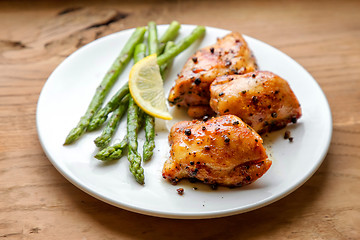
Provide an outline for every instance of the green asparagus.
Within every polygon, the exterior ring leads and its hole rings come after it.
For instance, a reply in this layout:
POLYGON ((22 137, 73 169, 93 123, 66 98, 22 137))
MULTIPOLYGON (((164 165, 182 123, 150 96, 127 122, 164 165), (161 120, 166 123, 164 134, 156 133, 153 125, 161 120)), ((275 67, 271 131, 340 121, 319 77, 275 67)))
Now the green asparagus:
MULTIPOLYGON (((154 117, 150 116, 151 115, 146 114, 145 119, 145 135, 146 139, 143 146, 143 160, 146 161, 150 160, 153 154, 153 150, 155 147, 155 121, 154 117)), ((165 51, 166 52, 170 50, 171 48, 175 46, 175 43, 172 41, 167 42, 164 52, 165 51)), ((162 77, 165 73, 165 71, 169 63, 169 62, 166 63, 160 66, 162 77)))
MULTIPOLYGON (((158 61, 160 57, 160 62, 165 62, 161 66, 163 70, 164 67, 172 58, 191 45, 192 42, 199 38, 204 34, 205 30, 203 27, 197 27, 190 35, 179 42, 179 44, 175 44, 172 42, 168 43, 165 50, 163 54, 158 57, 158 61), (176 51, 172 50, 177 47, 176 51), (171 54, 168 53, 171 49, 171 54), (165 59, 163 55, 166 55, 165 59)), ((128 139, 126 135, 121 143, 108 147, 102 150, 96 154, 96 158, 104 161, 108 161, 117 159, 121 158, 121 157, 124 152, 124 150, 128 143, 128 139)), ((138 44, 135 50, 134 57, 135 63, 144 57, 146 51, 144 49, 147 47, 143 44, 138 44)), ((134 125, 136 123, 140 128, 142 120, 138 117, 138 121, 133 121, 134 125)), ((139 113, 143 113, 140 110, 139 113)), ((170 30, 168 28, 167 32, 170 30)), ((161 40, 163 37, 159 39, 161 40)))
POLYGON ((176 21, 173 21, 162 36, 161 36, 159 40, 158 55, 161 55, 163 52, 165 48, 166 43, 170 41, 173 41, 177 36, 180 28, 180 24, 176 21))
POLYGON ((108 147, 103 149, 96 154, 95 157, 96 158, 103 161, 109 161, 116 160, 121 158, 128 143, 127 138, 127 136, 125 136, 123 140, 119 143, 108 147))
MULTIPOLYGON (((126 148, 128 144, 127 135, 128 134, 126 134, 121 142, 111 146, 109 146, 103 149, 96 154, 95 157, 96 158, 103 161, 110 161, 119 159, 123 156, 125 148, 126 148)), ((139 114, 137 121, 136 125, 137 124, 139 125, 138 130, 140 129, 144 120, 144 112, 140 111, 139 114)))
MULTIPOLYGON (((144 171, 141 165, 141 157, 137 150, 138 149, 137 134, 142 124, 143 118, 145 114, 136 104, 132 97, 130 97, 128 110, 127 121, 127 128, 128 150, 128 160, 130 164, 129 166, 130 172, 134 175, 137 182, 144 185, 144 171)), ((134 61, 135 63, 139 61, 146 56, 146 46, 143 44, 138 44, 135 49, 134 56, 134 61)))
POLYGON ((141 157, 137 150, 138 146, 137 137, 137 133, 140 127, 140 124, 138 120, 139 118, 139 114, 141 114, 141 111, 134 101, 133 98, 130 98, 129 103, 127 118, 127 129, 128 151, 128 160, 130 164, 129 167, 130 171, 134 176, 136 180, 139 184, 144 184, 144 171, 141 165, 141 157))
POLYGON ((148 50, 149 54, 147 55, 155 54, 153 53, 157 54, 158 50, 158 42, 157 27, 155 22, 152 21, 148 23, 148 50))
POLYGON ((183 39, 173 47, 168 50, 170 51, 165 52, 157 58, 157 61, 159 65, 160 66, 164 64, 172 59, 187 48, 194 42, 198 39, 204 36, 206 30, 205 27, 201 26, 197 26, 192 32, 191 34, 183 39))
POLYGON ((119 105, 124 104, 127 106, 127 102, 121 101, 124 97, 125 95, 129 93, 129 89, 128 84, 125 84, 122 88, 118 90, 118 91, 111 99, 102 109, 98 111, 92 119, 88 127, 87 131, 92 131, 97 129, 107 120, 108 114, 112 112, 116 109, 119 108, 119 105))
POLYGON ((121 103, 116 110, 115 110, 110 118, 108 123, 102 132, 102 134, 94 140, 96 146, 100 148, 103 148, 108 146, 114 133, 118 126, 122 117, 126 111, 128 104, 130 94, 128 94, 122 99, 121 103))
MULTIPOLYGON (((127 134, 126 134, 121 142, 111 146, 109 146, 103 149, 96 154, 95 157, 96 158, 103 161, 108 161, 117 160, 121 158, 123 156, 125 149, 128 145, 128 143, 127 134)), ((144 120, 144 112, 140 111, 139 112, 139 116, 138 116, 136 124, 138 124, 138 129, 139 131, 141 127, 144 120)))
MULTIPOLYGON (((128 83, 126 83, 112 98, 106 106, 102 109, 98 111, 91 121, 88 127, 87 131, 92 131, 98 129, 106 120, 108 114, 117 108, 117 104, 123 95, 128 94, 128 83)), ((175 38, 181 25, 175 21, 171 23, 171 24, 159 41, 159 48, 161 51, 162 46, 168 45, 167 43, 171 40, 175 38)), ((174 53, 167 57, 167 58, 171 59, 192 44, 188 42, 188 46, 182 47, 180 51, 174 54, 174 53)), ((165 63, 160 66, 162 72, 164 72, 166 65, 166 60, 165 63)), ((171 42, 169 48, 165 47, 164 53, 170 49, 170 46, 174 46, 175 44, 171 42)), ((198 36, 192 36, 195 38, 195 41, 198 36)), ((183 43, 186 39, 185 39, 179 43, 183 43)), ((197 31, 196 35, 200 34, 197 31)))
MULTIPOLYGON (((165 76, 165 72, 170 62, 170 61, 160 66, 160 71, 163 79, 165 79, 164 74, 165 76)), ((167 42, 167 43, 164 50, 165 52, 169 51, 169 49, 175 46, 175 43, 172 41, 171 41, 167 42)))
MULTIPOLYGON (((155 147, 155 118, 149 114, 145 114, 145 136, 146 138, 143 147, 143 160, 146 161, 150 160, 153 154, 153 150, 155 147)), ((158 51, 157 26, 154 22, 149 22, 148 27, 148 37, 149 55, 159 52, 158 51)))
POLYGON ((143 41, 143 37, 146 31, 146 27, 138 27, 134 32, 125 45, 120 54, 106 74, 98 88, 96 90, 95 94, 92 99, 84 116, 82 116, 79 122, 76 127, 71 130, 66 139, 64 145, 68 145, 76 141, 86 130, 94 114, 98 111, 102 104, 106 96, 116 81, 119 75, 125 68, 127 64, 133 56, 134 49, 137 44, 143 41))
POLYGON ((155 147, 155 118, 147 114, 145 116, 145 135, 146 139, 143 146, 143 160, 146 161, 150 160, 153 154, 153 150, 155 147))
MULTIPOLYGON (((127 82, 122 88, 118 90, 118 91, 105 106, 100 110, 98 112, 93 118, 90 123, 88 130, 90 131, 95 130, 101 126, 107 119, 108 114, 115 110, 121 103, 121 99, 127 94, 129 93, 129 87, 127 82)), ((145 50, 143 49, 146 49, 146 45, 142 43, 141 43, 136 46, 134 53, 134 58, 136 63, 137 62, 136 58, 140 59, 144 58, 145 50), (138 57, 136 56, 139 55, 138 57)), ((127 101, 126 104, 127 106, 127 101)))
POLYGON ((134 62, 136 63, 142 59, 146 56, 146 45, 142 43, 140 44, 138 44, 135 49, 134 56, 134 62))

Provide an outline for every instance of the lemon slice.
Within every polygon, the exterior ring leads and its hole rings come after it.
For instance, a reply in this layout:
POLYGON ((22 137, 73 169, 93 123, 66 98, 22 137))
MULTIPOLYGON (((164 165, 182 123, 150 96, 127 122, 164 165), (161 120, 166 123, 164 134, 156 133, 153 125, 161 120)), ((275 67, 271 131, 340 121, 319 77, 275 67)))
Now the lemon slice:
POLYGON ((152 54, 136 63, 132 68, 130 72, 129 79, 129 86, 130 92, 133 98, 136 103, 143 111, 152 116, 163 119, 167 120, 171 120, 173 118, 170 114, 166 105, 166 100, 163 85, 163 81, 160 73, 160 69, 157 63, 157 58, 156 54, 152 54))

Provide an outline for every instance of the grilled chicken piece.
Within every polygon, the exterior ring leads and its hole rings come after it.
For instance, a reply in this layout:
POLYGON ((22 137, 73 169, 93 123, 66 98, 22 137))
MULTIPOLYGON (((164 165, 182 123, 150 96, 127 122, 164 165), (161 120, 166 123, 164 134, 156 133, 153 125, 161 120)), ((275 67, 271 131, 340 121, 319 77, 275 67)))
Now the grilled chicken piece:
POLYGON ((269 159, 262 144, 262 138, 251 128, 239 118, 233 115, 219 116, 221 117, 212 118, 205 122, 198 120, 177 122, 172 128, 169 137, 169 141, 171 148, 170 153, 170 157, 164 164, 162 173, 164 178, 169 180, 175 184, 182 178, 195 178, 208 184, 217 184, 225 186, 240 186, 251 183, 258 179, 268 170, 272 163, 269 159))
POLYGON ((202 105, 209 106, 210 95, 209 90, 210 85, 216 77, 228 74, 242 74, 256 70, 257 66, 254 58, 247 44, 243 38, 239 33, 232 32, 221 39, 218 39, 216 44, 204 48, 199 50, 187 61, 177 79, 175 85, 171 90, 168 99, 171 105, 176 105, 180 107, 185 107, 202 105))
POLYGON ((286 81, 280 77, 271 72, 263 71, 257 71, 241 75, 231 75, 218 77, 211 85, 210 89, 211 95, 210 105, 215 112, 220 115, 231 114, 238 116, 246 123, 251 126, 254 130, 260 134, 285 127, 289 123, 296 123, 297 119, 301 117, 301 107, 295 95, 286 81))

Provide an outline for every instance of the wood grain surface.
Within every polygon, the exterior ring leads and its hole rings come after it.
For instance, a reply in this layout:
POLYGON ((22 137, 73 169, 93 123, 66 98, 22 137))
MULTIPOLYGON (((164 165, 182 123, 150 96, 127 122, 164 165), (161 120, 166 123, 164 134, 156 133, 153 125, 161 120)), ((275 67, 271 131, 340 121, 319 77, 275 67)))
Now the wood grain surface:
POLYGON ((0 226, 0 239, 226 239, 360 239, 360 50, 360 1, 188 1, 0 1, 0 226), (100 37, 125 29, 147 24, 151 19, 162 25, 177 19, 180 23, 213 26, 237 31, 264 41, 289 55, 306 68, 316 79, 328 98, 333 116, 334 131, 329 152, 321 167, 308 182, 287 197, 266 207, 247 213, 224 218, 203 220, 173 220, 145 216, 113 207, 92 197, 75 187, 59 174, 46 157, 38 140, 35 121, 36 104, 41 90, 47 78, 57 65, 78 48, 100 37))

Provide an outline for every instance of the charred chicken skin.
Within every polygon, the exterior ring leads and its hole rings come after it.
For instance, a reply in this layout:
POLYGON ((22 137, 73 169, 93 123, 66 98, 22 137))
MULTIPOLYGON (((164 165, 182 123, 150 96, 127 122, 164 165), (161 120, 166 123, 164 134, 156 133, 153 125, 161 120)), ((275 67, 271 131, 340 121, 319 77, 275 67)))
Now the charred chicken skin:
POLYGON ((244 38, 238 33, 233 32, 220 39, 213 45, 201 49, 191 56, 184 66, 176 81, 175 85, 171 90, 168 99, 171 105, 175 105, 181 107, 189 107, 188 115, 195 118, 201 117, 202 114, 207 113, 210 98, 209 87, 216 77, 224 75, 235 74, 242 74, 256 70, 257 66, 254 58, 244 38), (199 109, 204 106, 204 110, 199 109))
POLYGON ((210 89, 211 95, 210 105, 215 112, 220 115, 231 114, 238 116, 246 123, 252 127, 259 134, 282 128, 291 122, 295 123, 301 116, 301 107, 295 95, 286 81, 280 77, 271 72, 265 71, 257 71, 241 75, 230 75, 218 77, 211 85, 210 89))
POLYGON ((268 170, 272 163, 269 159, 262 144, 262 138, 250 127, 239 118, 233 115, 226 115, 215 118, 211 118, 207 122, 198 120, 177 122, 172 128, 169 137, 169 142, 171 147, 170 154, 170 158, 165 162, 162 173, 163 177, 169 180, 173 183, 177 183, 181 178, 194 178, 209 184, 216 184, 226 186, 242 186, 254 182, 259 178, 268 170))

